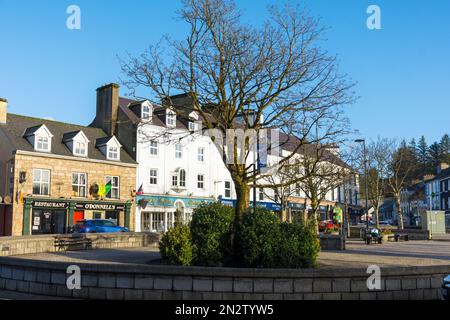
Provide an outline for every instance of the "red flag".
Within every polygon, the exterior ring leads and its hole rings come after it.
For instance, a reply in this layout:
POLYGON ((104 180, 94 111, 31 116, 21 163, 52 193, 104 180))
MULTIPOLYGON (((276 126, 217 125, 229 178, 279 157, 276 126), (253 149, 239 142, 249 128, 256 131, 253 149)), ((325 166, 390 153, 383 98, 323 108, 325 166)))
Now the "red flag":
POLYGON ((143 195, 144 194, 143 185, 142 183, 141 185, 137 192, 136 191, 136 195, 143 195))

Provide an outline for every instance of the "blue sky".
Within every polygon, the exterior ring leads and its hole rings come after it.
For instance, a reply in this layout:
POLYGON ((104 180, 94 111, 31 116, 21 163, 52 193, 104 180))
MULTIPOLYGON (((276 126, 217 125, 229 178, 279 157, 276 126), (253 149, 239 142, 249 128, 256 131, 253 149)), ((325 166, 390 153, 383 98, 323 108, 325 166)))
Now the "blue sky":
MULTIPOLYGON (((95 111, 95 89, 103 84, 118 81, 121 75, 117 55, 123 56, 125 52, 140 53, 150 44, 154 44, 166 33, 176 38, 183 36, 185 26, 175 19, 175 10, 180 7, 180 2, 173 0, 131 0, 125 1, 93 0, 36 0, 24 1, 0 0, 0 97, 8 98, 11 112, 88 125, 93 118, 95 111), (67 7, 76 3, 81 9, 81 30, 70 30, 66 29, 67 7)), ((339 0, 311 0, 303 2, 311 11, 313 15, 321 17, 323 24, 331 28, 326 35, 328 40, 323 44, 329 51, 339 57, 341 71, 346 73, 357 82, 356 91, 360 98, 347 112, 353 128, 359 130, 362 136, 372 138, 379 136, 404 138, 408 139, 424 134, 430 142, 440 138, 445 133, 450 133, 450 0, 339 0), (382 15, 382 30, 367 30, 366 25, 366 9, 371 3, 380 6, 382 15)), ((243 10, 245 20, 257 23, 265 20, 266 6, 277 1, 271 0, 238 0, 236 5, 243 10)))

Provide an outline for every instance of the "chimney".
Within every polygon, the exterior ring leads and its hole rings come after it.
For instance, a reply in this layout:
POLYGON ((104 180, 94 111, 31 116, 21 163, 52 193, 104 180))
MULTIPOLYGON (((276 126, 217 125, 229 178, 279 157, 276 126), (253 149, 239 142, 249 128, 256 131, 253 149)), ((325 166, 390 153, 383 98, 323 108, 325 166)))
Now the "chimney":
POLYGON ((112 83, 101 87, 97 89, 96 116, 92 126, 103 129, 109 136, 115 135, 116 131, 116 127, 118 118, 119 100, 119 84, 112 83))
POLYGON ((8 104, 6 99, 2 98, 0 98, 0 124, 6 124, 7 120, 7 106, 8 104))
POLYGON ((437 173, 439 174, 444 170, 450 167, 447 163, 442 162, 442 163, 439 164, 437 169, 437 173))

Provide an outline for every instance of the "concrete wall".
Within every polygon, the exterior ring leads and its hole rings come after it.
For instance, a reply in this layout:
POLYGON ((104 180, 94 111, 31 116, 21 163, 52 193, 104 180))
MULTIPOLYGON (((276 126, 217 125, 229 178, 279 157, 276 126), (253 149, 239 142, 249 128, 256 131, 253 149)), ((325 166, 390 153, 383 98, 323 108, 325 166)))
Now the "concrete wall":
MULTIPOLYGON (((160 239, 160 235, 155 233, 114 233, 112 234, 90 234, 86 237, 92 240, 92 246, 94 249, 107 248, 122 248, 145 247, 157 247, 160 239)), ((54 243, 54 236, 47 235, 43 236, 6 237, 0 238, 0 257, 12 256, 37 253, 50 252, 55 252, 54 243)))
POLYGON ((229 300, 262 300, 267 299, 304 300, 439 300, 439 290, 444 276, 450 273, 450 267, 417 267, 386 269, 382 270, 382 290, 369 291, 366 285, 367 276, 364 270, 279 270, 183 267, 148 265, 92 265, 77 264, 81 268, 82 290, 68 290, 66 286, 66 273, 67 263, 44 262, 27 260, 9 257, 0 260, 0 289, 5 289, 28 293, 89 299, 130 300, 158 300, 162 299, 177 300, 181 299, 214 300, 220 299, 229 300))

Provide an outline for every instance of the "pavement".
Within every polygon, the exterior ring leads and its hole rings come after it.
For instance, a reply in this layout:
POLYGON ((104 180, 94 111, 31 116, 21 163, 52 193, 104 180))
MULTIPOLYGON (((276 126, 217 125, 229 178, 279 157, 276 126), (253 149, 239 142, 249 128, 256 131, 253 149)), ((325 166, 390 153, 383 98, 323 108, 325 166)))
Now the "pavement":
MULTIPOLYGON (((323 251, 319 253, 318 264, 318 268, 357 268, 375 264, 382 266, 423 266, 450 265, 450 237, 448 241, 419 241, 397 242, 388 242, 381 245, 376 244, 368 245, 359 240, 349 240, 345 251, 323 251)), ((127 248, 123 249, 106 249, 53 253, 45 253, 17 256, 14 258, 31 259, 41 261, 56 261, 74 263, 119 264, 153 264, 158 263, 160 256, 158 250, 153 248, 127 248)))
POLYGON ((373 264, 386 267, 395 266, 425 266, 450 265, 450 238, 449 241, 419 241, 397 242, 389 242, 381 244, 376 244, 366 245, 363 241, 355 240, 349 240, 345 251, 322 251, 319 256, 318 263, 320 268, 349 268, 366 267, 373 264))

